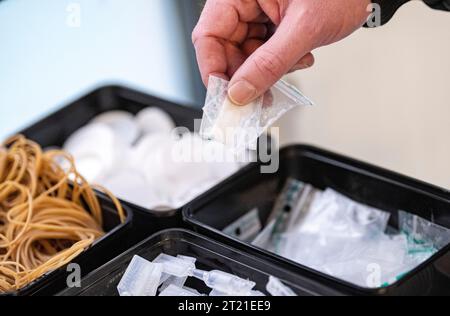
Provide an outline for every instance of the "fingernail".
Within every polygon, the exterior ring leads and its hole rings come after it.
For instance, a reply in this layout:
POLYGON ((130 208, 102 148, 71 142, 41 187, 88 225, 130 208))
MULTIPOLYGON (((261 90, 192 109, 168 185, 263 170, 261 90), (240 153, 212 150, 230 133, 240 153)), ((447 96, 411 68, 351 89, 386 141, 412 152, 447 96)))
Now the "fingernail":
POLYGON ((245 80, 240 80, 232 86, 229 89, 228 93, 230 98, 233 103, 240 105, 245 105, 249 103, 256 97, 257 93, 257 89, 251 84, 245 80))
POLYGON ((305 62, 303 62, 303 63, 295 65, 293 68, 293 71, 303 70, 304 69, 311 68, 309 67, 313 66, 305 62))
POLYGON ((301 70, 305 68, 303 65, 296 65, 289 71, 291 72, 295 72, 301 70))

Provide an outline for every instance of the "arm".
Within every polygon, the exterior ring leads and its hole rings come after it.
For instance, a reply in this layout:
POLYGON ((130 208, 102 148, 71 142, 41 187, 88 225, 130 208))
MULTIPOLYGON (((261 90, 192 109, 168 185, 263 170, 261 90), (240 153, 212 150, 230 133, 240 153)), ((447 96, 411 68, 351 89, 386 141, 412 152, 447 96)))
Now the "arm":
POLYGON ((424 0, 424 2, 432 8, 435 9, 441 10, 450 11, 450 0, 424 0))

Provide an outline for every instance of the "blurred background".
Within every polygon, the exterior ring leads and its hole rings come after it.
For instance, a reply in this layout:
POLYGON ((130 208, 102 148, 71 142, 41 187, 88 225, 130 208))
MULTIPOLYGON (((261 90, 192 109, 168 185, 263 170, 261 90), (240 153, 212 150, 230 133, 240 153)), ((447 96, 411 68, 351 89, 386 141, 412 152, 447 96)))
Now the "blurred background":
POLYGON ((110 84, 121 84, 181 103, 199 105, 204 96, 203 87, 199 80, 190 35, 200 10, 197 1, 183 0, 43 0, 36 1, 23 0, 0 0, 0 88, 1 119, 0 136, 19 129, 40 117, 97 87, 110 84))
MULTIPOLYGON (((290 75, 288 79, 316 103, 316 107, 298 110, 276 124, 281 127, 281 144, 308 143, 372 163, 450 189, 450 80, 450 42, 448 32, 450 28, 450 17, 448 13, 431 10, 420 1, 414 1, 402 7, 390 23, 378 29, 363 29, 338 44, 317 50, 315 68, 290 75)), ((199 1, 191 0, 39 0, 0 0, 0 118, 0 137, 3 138, 99 86, 111 84, 121 84, 189 106, 202 106, 205 92, 198 75, 190 35, 200 10, 199 1)))

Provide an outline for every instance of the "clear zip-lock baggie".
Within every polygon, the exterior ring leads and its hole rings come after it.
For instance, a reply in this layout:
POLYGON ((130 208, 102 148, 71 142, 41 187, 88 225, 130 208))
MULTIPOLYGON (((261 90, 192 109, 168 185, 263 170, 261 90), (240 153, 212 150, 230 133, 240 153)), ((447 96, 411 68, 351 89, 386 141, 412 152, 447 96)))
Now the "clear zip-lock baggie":
POLYGON ((244 106, 234 104, 228 97, 228 90, 229 82, 223 79, 217 77, 211 76, 209 80, 208 91, 204 108, 203 109, 204 113, 200 130, 200 134, 203 138, 218 141, 233 149, 237 153, 247 150, 256 150, 257 139, 274 123, 290 110, 298 106, 309 106, 314 104, 294 87, 282 80, 278 82, 266 93, 254 101, 244 106))

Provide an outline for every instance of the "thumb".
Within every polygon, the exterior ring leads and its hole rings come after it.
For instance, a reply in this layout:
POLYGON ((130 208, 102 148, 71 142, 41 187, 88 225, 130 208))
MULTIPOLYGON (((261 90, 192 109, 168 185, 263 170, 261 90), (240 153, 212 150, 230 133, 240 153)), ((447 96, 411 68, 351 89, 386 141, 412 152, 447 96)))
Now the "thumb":
POLYGON ((263 94, 295 66, 300 59, 311 51, 311 45, 306 41, 300 41, 298 34, 302 34, 298 27, 293 27, 287 22, 282 22, 275 33, 265 44, 260 47, 250 56, 232 77, 229 87, 229 97, 235 104, 242 105, 246 105, 263 94))

